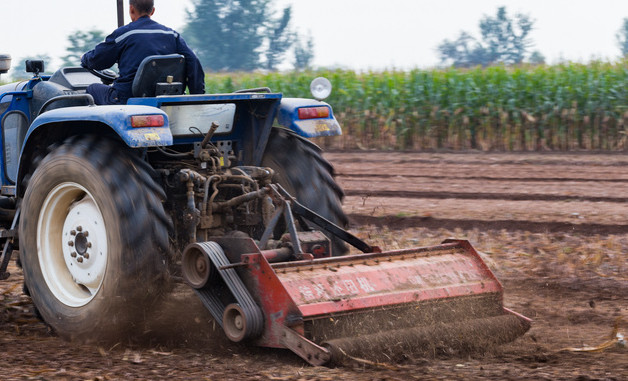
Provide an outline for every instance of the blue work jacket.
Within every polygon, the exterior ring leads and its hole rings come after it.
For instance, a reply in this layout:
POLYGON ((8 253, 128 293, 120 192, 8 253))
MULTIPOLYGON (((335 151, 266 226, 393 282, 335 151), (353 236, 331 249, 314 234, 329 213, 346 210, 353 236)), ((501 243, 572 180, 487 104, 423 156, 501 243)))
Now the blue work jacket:
POLYGON ((203 69, 197 57, 187 45, 182 37, 177 32, 154 21, 149 16, 142 16, 137 20, 117 29, 92 50, 84 54, 81 60, 82 66, 90 69, 101 70, 109 68, 118 62, 119 76, 114 82, 113 86, 121 103, 126 103, 127 99, 132 97, 132 84, 138 68, 144 58, 153 55, 182 54, 186 60, 187 86, 191 94, 203 94, 205 86, 203 69))

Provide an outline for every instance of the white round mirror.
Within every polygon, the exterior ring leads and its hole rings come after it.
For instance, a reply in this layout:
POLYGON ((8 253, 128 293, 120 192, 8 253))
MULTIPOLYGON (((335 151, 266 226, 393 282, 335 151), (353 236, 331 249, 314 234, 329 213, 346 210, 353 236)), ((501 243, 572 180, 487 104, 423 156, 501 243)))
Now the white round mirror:
POLYGON ((331 82, 327 79, 323 77, 319 77, 314 79, 311 83, 310 88, 312 94, 315 99, 320 101, 326 99, 330 95, 332 90, 332 86, 331 82))

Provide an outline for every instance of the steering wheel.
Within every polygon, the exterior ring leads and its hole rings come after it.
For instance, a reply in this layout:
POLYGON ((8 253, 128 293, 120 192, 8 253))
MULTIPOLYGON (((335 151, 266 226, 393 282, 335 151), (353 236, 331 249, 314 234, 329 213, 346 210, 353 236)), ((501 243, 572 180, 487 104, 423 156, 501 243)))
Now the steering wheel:
POLYGON ((102 83, 108 85, 113 84, 114 80, 118 78, 118 74, 114 71, 110 69, 99 70, 89 69, 88 69, 90 73, 101 79, 102 83))

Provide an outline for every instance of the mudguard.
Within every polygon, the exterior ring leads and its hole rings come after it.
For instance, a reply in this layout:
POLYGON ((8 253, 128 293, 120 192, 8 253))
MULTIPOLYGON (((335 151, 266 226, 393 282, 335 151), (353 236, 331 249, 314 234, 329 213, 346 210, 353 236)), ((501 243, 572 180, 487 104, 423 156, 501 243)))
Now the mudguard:
POLYGON ((130 147, 136 148, 141 147, 166 146, 173 144, 173 137, 169 127, 167 114, 158 108, 139 105, 114 105, 110 106, 81 106, 56 109, 43 113, 34 120, 27 132, 24 147, 28 144, 29 137, 39 128, 46 125, 71 122, 102 123, 110 128, 130 147), (163 115, 165 123, 163 127, 152 127, 132 128, 131 117, 135 115, 163 115))
POLYGON ((293 131, 299 135, 308 138, 324 136, 334 136, 343 134, 341 128, 333 113, 331 106, 327 103, 310 99, 298 98, 282 98, 277 116, 277 120, 279 124, 293 131), (299 119, 298 109, 308 107, 316 107, 324 106, 329 107, 329 117, 325 118, 308 119, 304 120, 299 119))

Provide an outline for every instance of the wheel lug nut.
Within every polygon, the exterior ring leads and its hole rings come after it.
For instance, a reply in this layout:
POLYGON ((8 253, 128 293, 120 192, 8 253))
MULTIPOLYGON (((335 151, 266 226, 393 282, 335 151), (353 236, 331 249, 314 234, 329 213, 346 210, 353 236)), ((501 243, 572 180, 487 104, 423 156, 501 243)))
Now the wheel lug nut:
POLYGON ((80 264, 81 263, 83 262, 83 257, 78 257, 77 260, 80 264))
POLYGON ((70 234, 74 236, 77 234, 75 230, 71 230, 70 234))
POLYGON ((88 231, 84 231, 86 232, 83 232, 83 235, 86 237, 88 237, 89 234, 88 231))
POLYGON ((68 246, 72 246, 70 247, 74 246, 74 242, 72 241, 68 241, 68 246))
POLYGON ((79 232, 83 231, 82 230, 82 226, 77 226, 76 230, 79 232))
POLYGON ((84 253, 83 256, 85 259, 89 259, 89 253, 84 253))
POLYGON ((71 257, 76 258, 77 257, 77 253, 76 252, 72 252, 71 255, 71 257))

